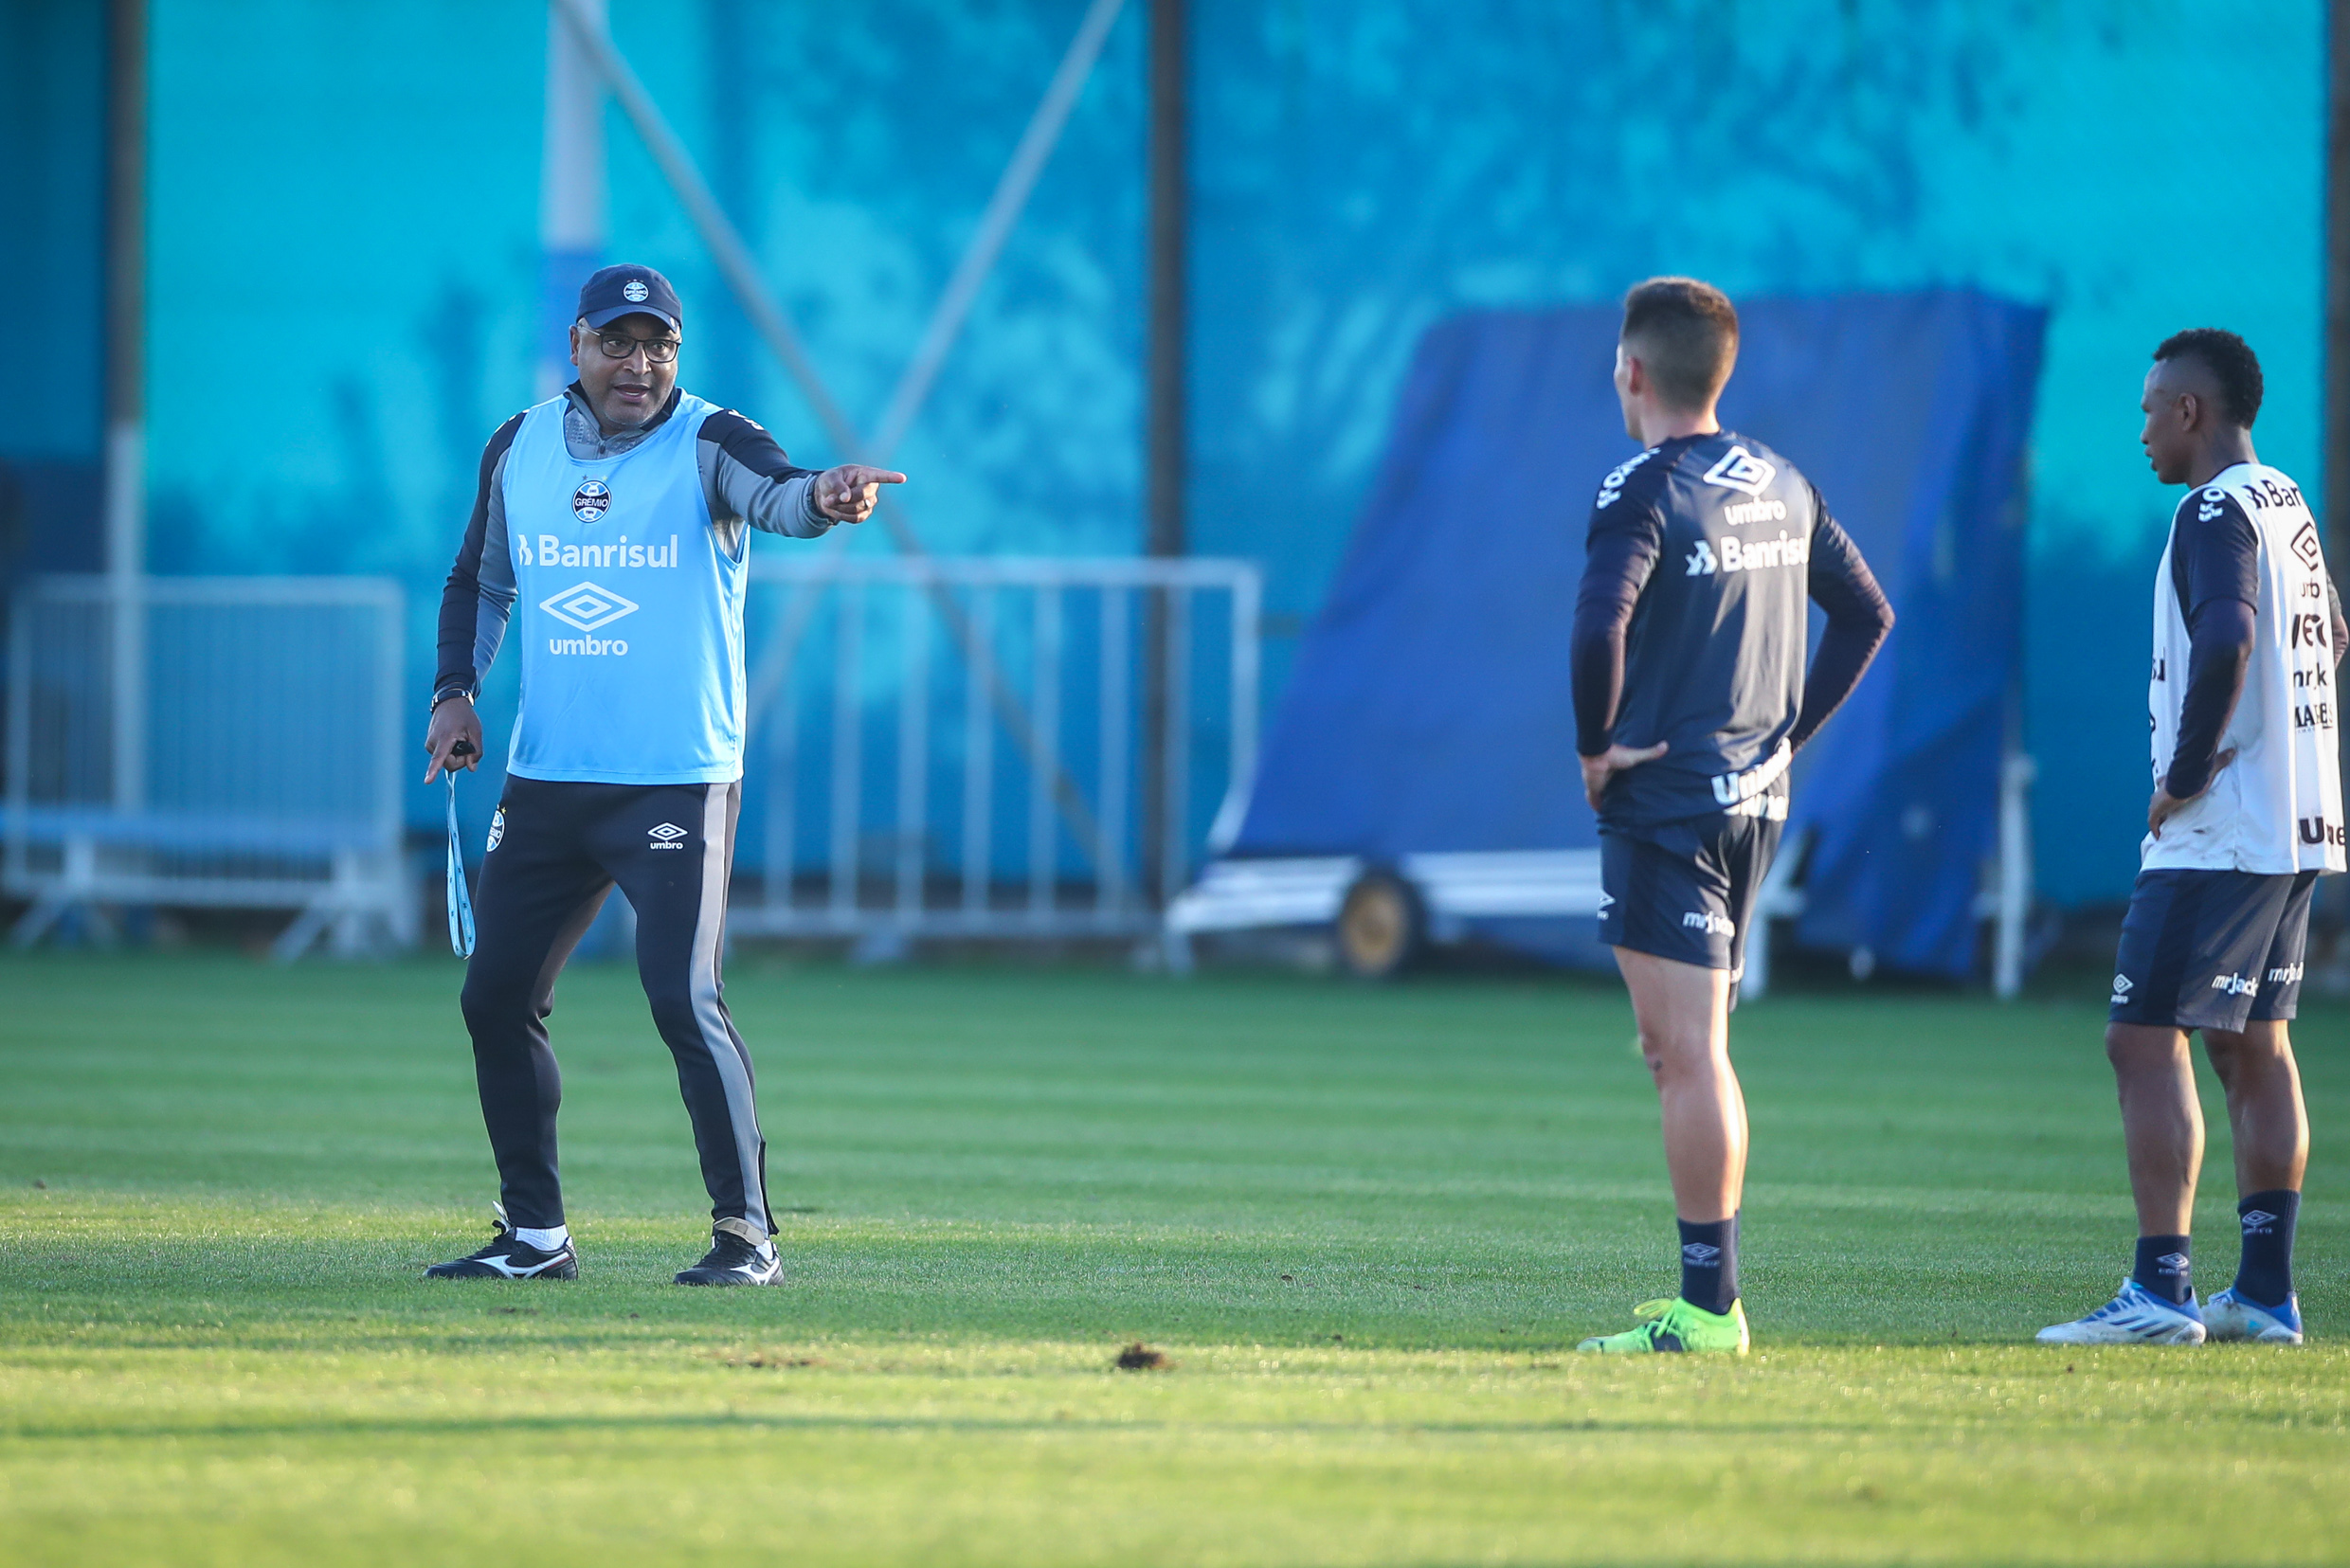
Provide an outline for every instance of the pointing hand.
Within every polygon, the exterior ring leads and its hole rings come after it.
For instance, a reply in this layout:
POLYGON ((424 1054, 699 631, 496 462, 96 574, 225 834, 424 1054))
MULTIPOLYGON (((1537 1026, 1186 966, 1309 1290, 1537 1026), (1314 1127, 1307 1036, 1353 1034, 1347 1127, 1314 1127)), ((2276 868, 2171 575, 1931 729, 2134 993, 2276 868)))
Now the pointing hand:
POLYGON ((819 512, 838 522, 862 523, 875 510, 879 484, 905 484, 906 477, 902 473, 851 462, 826 470, 814 479, 814 501, 819 512))

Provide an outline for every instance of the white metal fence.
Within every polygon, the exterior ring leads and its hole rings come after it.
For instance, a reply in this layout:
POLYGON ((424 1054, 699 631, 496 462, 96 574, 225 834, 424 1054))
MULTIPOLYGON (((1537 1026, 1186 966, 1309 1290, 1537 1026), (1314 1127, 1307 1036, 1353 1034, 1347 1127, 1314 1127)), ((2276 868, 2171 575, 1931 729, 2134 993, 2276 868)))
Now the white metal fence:
POLYGON ((403 867, 399 767, 402 596, 396 583, 364 578, 146 578, 126 586, 105 577, 45 577, 25 586, 11 604, 8 672, 7 788, 0 888, 30 904, 10 933, 17 946, 30 946, 71 914, 107 932, 110 907, 287 909, 298 913, 276 946, 280 957, 295 957, 325 935, 339 953, 415 942, 417 898, 403 867))
POLYGON ((837 558, 758 562, 750 707, 749 816, 757 823, 737 853, 737 875, 761 877, 761 897, 736 896, 729 926, 741 934, 853 936, 877 952, 923 938, 1145 936, 1158 928, 1140 873, 1155 858, 1165 886, 1181 887, 1203 833, 1192 799, 1195 780, 1216 780, 1221 798, 1204 835, 1212 851, 1236 829, 1256 762, 1261 578, 1254 565, 1226 559, 837 558), (1147 645, 1155 635, 1163 654, 1161 755, 1148 778, 1147 645))

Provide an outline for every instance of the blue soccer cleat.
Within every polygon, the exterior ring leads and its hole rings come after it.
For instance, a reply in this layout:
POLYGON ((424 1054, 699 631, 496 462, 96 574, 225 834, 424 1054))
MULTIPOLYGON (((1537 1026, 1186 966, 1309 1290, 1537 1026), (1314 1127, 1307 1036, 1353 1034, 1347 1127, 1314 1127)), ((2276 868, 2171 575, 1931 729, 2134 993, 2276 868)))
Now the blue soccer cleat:
POLYGON ((2203 1307, 2210 1339, 2216 1342, 2235 1341, 2297 1345, 2305 1342, 2297 1296, 2289 1293, 2281 1307, 2264 1307, 2243 1296, 2232 1287, 2214 1295, 2203 1307))
POLYGON ((2105 1344, 2199 1344, 2207 1338, 2206 1323, 2192 1297, 2183 1305, 2174 1305, 2147 1291, 2133 1279, 2125 1279, 2114 1300, 2079 1319, 2041 1329, 2036 1337, 2040 1343, 2073 1345, 2105 1344))

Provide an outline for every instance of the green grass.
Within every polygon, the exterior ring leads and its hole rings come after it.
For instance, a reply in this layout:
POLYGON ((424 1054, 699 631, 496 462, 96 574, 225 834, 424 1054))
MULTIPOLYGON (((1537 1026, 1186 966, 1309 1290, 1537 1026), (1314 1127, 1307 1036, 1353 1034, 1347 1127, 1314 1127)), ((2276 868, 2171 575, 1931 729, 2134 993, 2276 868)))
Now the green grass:
MULTIPOLYGON (((576 1285, 425 1286, 416 1269, 476 1244, 493 1187, 448 963, 275 970, 229 957, 0 961, 0 1563, 692 1562, 718 1545, 789 1563, 2288 1563, 2350 1561, 2350 1014, 2316 1005, 2299 1026, 2318 1149, 2302 1232, 2305 1350, 2043 1351, 2030 1331, 2100 1301, 2124 1269, 2131 1228, 2096 1007, 1897 996, 1776 1000, 1736 1019, 1756 1135, 1744 1267, 1758 1351, 1750 1360, 1595 1363, 1571 1346, 1671 1287, 1670 1203, 1627 1008, 1614 987, 1572 982, 1427 982, 1383 991, 1268 977, 1161 982, 1078 971, 739 967, 730 994, 758 1059, 790 1282, 776 1291, 683 1292, 665 1281, 704 1244, 706 1214, 671 1070, 625 971, 574 971, 553 1023, 566 1069, 566 1171, 586 1272, 576 1285), (1116 1347, 1140 1338, 1167 1352, 1169 1371, 1112 1372, 1116 1347)), ((2207 1289, 2234 1265, 2225 1120, 2216 1118, 2200 1224, 2207 1289)))

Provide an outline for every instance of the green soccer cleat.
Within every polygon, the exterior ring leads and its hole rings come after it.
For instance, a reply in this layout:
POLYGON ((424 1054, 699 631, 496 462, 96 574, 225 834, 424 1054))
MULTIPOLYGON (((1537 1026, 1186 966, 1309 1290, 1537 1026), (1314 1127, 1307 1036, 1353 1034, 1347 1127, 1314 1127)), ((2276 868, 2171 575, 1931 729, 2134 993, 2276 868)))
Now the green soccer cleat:
POLYGON ((1697 1307, 1678 1297, 1644 1302, 1634 1308, 1641 1325, 1617 1334, 1587 1339, 1578 1346, 1579 1351, 1607 1354, 1641 1354, 1680 1352, 1746 1354, 1751 1343, 1742 1303, 1734 1301, 1727 1314, 1717 1314, 1697 1307))

